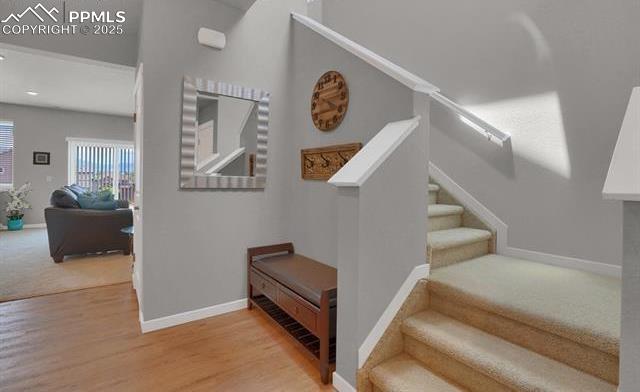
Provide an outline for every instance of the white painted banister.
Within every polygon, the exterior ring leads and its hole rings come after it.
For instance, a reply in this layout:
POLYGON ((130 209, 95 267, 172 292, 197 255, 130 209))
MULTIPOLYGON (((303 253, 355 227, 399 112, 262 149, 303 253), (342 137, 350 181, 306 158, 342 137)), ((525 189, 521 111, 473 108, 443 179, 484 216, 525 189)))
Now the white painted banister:
POLYGON ((245 151, 245 147, 241 147, 236 149, 229 154, 223 158, 211 168, 207 170, 207 174, 217 174, 243 154, 245 151))
POLYGON ((640 201, 640 87, 635 87, 632 92, 610 165, 603 191, 603 195, 605 199, 629 201, 640 201))
POLYGON ((510 142, 511 135, 500 130, 494 127, 439 92, 434 92, 431 96, 433 99, 463 118, 468 125, 485 136, 490 141, 502 146, 503 145, 510 142))
POLYGON ((333 176, 329 179, 328 183, 340 187, 360 187, 369 177, 418 126, 420 122, 420 116, 417 116, 412 119, 389 123, 379 132, 350 160, 333 176))
POLYGON ((427 94, 448 109, 461 116, 470 127, 486 136, 488 140, 501 145, 510 142, 510 135, 497 129, 470 112, 460 105, 441 94, 439 88, 392 62, 309 17, 293 12, 290 16, 298 22, 381 71, 416 92, 427 94))

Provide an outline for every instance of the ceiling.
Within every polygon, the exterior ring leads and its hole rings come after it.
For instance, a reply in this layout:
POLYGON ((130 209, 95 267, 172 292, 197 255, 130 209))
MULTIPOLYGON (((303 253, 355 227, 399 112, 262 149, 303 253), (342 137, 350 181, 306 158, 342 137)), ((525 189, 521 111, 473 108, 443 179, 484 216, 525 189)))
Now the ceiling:
POLYGON ((118 115, 130 115, 133 111, 133 94, 135 75, 134 68, 48 52, 3 44, 0 44, 0 55, 5 57, 0 62, 0 102, 45 107, 49 107, 88 112, 118 115), (28 95, 26 91, 34 91, 40 93, 36 96, 28 95))

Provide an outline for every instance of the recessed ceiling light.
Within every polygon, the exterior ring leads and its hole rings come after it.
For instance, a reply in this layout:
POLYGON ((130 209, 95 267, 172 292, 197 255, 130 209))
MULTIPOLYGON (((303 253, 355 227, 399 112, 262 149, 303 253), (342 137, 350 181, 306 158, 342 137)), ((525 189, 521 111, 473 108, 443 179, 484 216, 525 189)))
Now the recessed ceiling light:
POLYGON ((26 91, 26 95, 27 94, 31 96, 35 96, 39 95, 39 93, 34 91, 26 91))
POLYGON ((0 61, 5 60, 5 56, 1 54, 0 55, 0 61))

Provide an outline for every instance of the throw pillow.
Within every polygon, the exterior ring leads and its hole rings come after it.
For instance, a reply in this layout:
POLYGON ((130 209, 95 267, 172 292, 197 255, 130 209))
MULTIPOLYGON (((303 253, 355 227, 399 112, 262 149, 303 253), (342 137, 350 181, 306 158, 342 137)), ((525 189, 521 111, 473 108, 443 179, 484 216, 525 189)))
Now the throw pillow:
POLYGON ((53 207, 64 208, 80 208, 76 195, 67 188, 61 188, 53 192, 50 198, 50 203, 53 207))
POLYGON ((99 191, 96 193, 96 197, 101 201, 112 201, 114 200, 114 196, 112 192, 108 190, 101 190, 103 191, 99 191))
POLYGON ((65 186, 64 188, 68 189, 72 192, 77 196, 81 194, 87 193, 88 191, 87 189, 80 186, 76 184, 71 184, 73 185, 65 186))
POLYGON ((87 194, 82 194, 78 196, 78 201, 82 209, 108 210, 115 210, 117 207, 117 203, 113 200, 102 200, 98 199, 95 195, 87 194))

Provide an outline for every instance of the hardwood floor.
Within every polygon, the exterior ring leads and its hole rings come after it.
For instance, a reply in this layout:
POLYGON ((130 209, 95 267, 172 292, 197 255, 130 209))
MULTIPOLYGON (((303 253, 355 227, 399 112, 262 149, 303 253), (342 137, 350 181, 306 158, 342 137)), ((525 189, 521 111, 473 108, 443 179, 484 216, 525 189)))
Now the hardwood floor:
POLYGON ((316 370, 282 332, 257 312, 244 310, 142 335, 139 328, 137 300, 130 284, 113 285, 4 303, 0 304, 0 391, 286 391, 331 391, 332 387, 322 385, 316 370))

